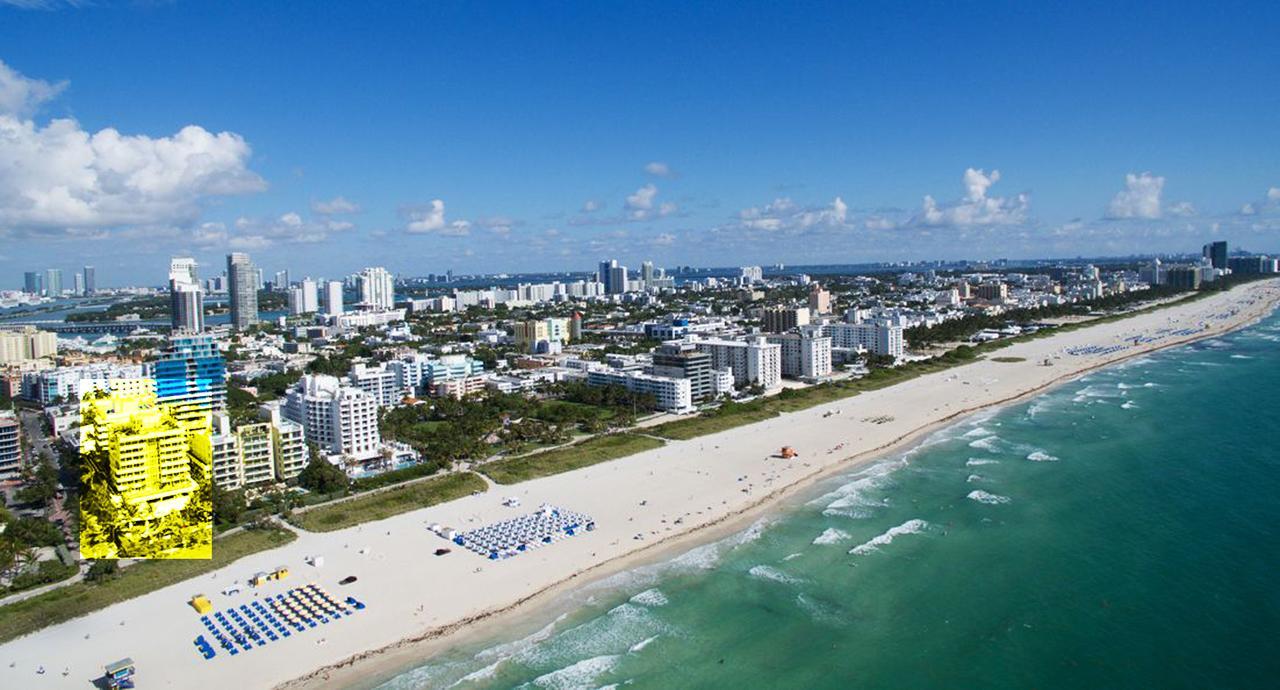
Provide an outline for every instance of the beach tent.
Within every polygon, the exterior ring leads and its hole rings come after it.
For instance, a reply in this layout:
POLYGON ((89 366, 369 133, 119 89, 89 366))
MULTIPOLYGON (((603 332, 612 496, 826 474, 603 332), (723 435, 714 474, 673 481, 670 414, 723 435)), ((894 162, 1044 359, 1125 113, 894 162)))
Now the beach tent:
POLYGON ((202 594, 198 594, 190 600, 190 605, 201 615, 207 614, 212 610, 212 606, 209 600, 202 594))

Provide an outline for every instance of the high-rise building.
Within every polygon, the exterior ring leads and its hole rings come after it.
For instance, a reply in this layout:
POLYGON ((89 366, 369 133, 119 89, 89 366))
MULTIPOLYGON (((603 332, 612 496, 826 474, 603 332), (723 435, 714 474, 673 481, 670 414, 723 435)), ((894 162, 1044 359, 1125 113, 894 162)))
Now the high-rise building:
POLYGON ((44 284, 45 290, 45 294, 50 297, 57 298, 62 295, 62 269, 50 268, 45 270, 45 279, 44 284))
MULTIPOLYGON (((106 484, 100 487, 111 499, 106 505, 115 505, 107 514, 86 512, 89 524, 113 525, 109 529, 81 529, 81 553, 87 558, 144 557, 171 556, 198 557, 211 551, 212 521, 181 521, 173 526, 181 538, 160 540, 150 529, 162 519, 180 512, 200 496, 202 483, 210 481, 210 419, 180 419, 170 406, 160 403, 146 384, 118 390, 89 392, 81 400, 81 456, 94 477, 102 477, 106 484)), ((82 501, 82 510, 93 510, 99 503, 82 501)))
POLYGON ((394 281, 392 275, 383 267, 370 267, 363 270, 359 277, 361 303, 367 307, 380 310, 391 310, 394 306, 394 281))
POLYGON ((822 325, 822 335, 832 338, 832 347, 856 351, 868 351, 874 354, 889 356, 899 359, 904 355, 904 330, 901 326, 870 323, 830 323, 822 325))
POLYGON ((26 326, 16 330, 0 330, 0 364, 17 363, 35 359, 55 356, 57 351, 57 337, 55 333, 48 331, 41 331, 32 326, 26 326))
POLYGON ((73 276, 73 294, 76 296, 82 296, 84 292, 83 274, 79 273, 75 273, 73 276))
POLYGON ((273 286, 276 291, 287 291, 290 287, 289 273, 288 270, 281 270, 274 273, 273 286))
POLYGON ((599 263, 597 274, 597 279, 604 287, 605 294, 611 294, 610 281, 613 269, 618 268, 618 263, 616 259, 611 259, 599 263))
POLYGON ((171 313, 171 326, 174 332, 183 333, 201 333, 204 329, 203 294, 198 277, 198 266, 195 260, 189 257, 174 257, 171 261, 169 276, 169 282, 171 313))
POLYGON ((202 416, 207 417, 210 413, 224 409, 226 401, 225 363, 215 338, 210 335, 184 335, 174 335, 150 365, 151 375, 155 382, 158 401, 173 406, 176 415, 182 419, 202 416))
POLYGON ((653 362, 652 371, 653 375, 688 379, 690 384, 691 401, 696 404, 710 399, 715 396, 711 354, 698 351, 693 343, 685 341, 665 342, 653 352, 653 362))
POLYGON ((746 284, 751 284, 763 281, 763 272, 762 267, 757 266, 740 267, 740 281, 746 284))
POLYGON ((809 304, 809 308, 812 314, 819 315, 829 314, 832 312, 830 292, 822 288, 820 284, 814 283, 811 288, 808 299, 809 304))
POLYGON ((96 293, 96 282, 95 267, 90 265, 83 266, 84 286, 84 293, 86 296, 90 296, 96 293))
POLYGON ((40 295, 43 291, 43 277, 41 273, 33 271, 24 272, 24 292, 33 295, 40 295))
POLYGON ((575 311, 570 318, 570 337, 571 341, 581 341, 583 334, 582 328, 583 324, 583 318, 580 312, 575 311))
POLYGON ((284 416, 302 425, 307 442, 317 444, 325 454, 347 456, 357 460, 367 460, 377 457, 380 451, 381 439, 377 421, 378 402, 372 395, 358 388, 345 384, 336 377, 325 375, 305 375, 289 391, 282 411, 284 416))
POLYGON ((609 274, 608 294, 622 294, 628 291, 628 269, 624 266, 618 265, 611 267, 609 274))
POLYGON ((233 490, 246 486, 286 480, 298 475, 307 462, 307 450, 302 425, 281 417, 278 405, 260 411, 261 422, 241 425, 233 429, 228 416, 220 413, 213 416, 212 457, 213 483, 225 490, 233 490))
POLYGON ((773 389, 781 385, 781 345, 768 343, 764 336, 756 336, 741 340, 705 339, 692 340, 696 348, 711 355, 713 370, 728 369, 732 372, 735 385, 757 384, 766 389, 773 389))
POLYGON ((1228 243, 1225 241, 1215 241, 1210 243, 1205 244, 1203 248, 1203 257, 1211 262, 1212 267, 1216 269, 1223 269, 1228 268, 1228 243))
POLYGON ((767 336, 768 342, 781 345, 781 374, 785 377, 807 380, 819 379, 830 375, 832 371, 832 338, 821 335, 820 326, 814 325, 799 329, 799 333, 788 333, 767 336))
POLYGON ((806 307, 771 307, 763 310, 762 315, 763 329, 770 333, 782 333, 810 323, 810 309, 806 307))
POLYGON ((306 278, 296 287, 289 289, 289 303, 291 314, 297 315, 319 312, 317 284, 313 279, 306 278))
POLYGON ((641 279, 644 281, 646 288, 652 285, 656 277, 653 261, 643 261, 641 267, 641 279))
POLYGON ((241 331, 250 327, 258 322, 258 311, 256 281, 260 273, 252 263, 248 254, 238 252, 227 255, 227 268, 231 323, 234 330, 241 331))
POLYGON ((1167 284, 1177 289, 1193 291, 1199 289, 1203 281, 1204 271, 1200 266, 1174 266, 1167 271, 1167 284))
POLYGON ((342 315, 344 309, 343 300, 343 283, 340 281, 328 281, 325 286, 324 301, 325 314, 332 316, 342 315))
POLYGON ((0 479, 10 479, 15 478, 20 474, 22 467, 22 454, 20 436, 21 427, 15 414, 6 410, 0 410, 0 479))
POLYGON ((316 281, 308 277, 301 281, 299 287, 301 291, 301 299, 304 313, 314 313, 319 311, 318 286, 316 281))

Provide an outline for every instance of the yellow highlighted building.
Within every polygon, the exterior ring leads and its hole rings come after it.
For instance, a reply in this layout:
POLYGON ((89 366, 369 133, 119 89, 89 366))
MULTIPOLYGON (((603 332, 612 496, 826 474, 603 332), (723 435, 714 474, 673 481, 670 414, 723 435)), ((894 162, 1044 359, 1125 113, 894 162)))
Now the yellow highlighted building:
POLYGON ((81 451, 85 490, 82 500, 81 552, 84 558, 211 558, 212 541, 210 417, 182 414, 172 406, 159 403, 150 380, 114 381, 110 390, 90 391, 81 398, 81 451))

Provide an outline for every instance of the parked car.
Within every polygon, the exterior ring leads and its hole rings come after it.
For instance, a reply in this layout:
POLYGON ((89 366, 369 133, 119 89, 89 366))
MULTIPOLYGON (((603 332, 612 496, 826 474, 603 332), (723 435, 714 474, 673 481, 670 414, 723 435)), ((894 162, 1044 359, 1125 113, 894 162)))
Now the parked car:
POLYGON ((352 576, 348 576, 340 580, 339 583, 341 585, 347 585, 356 582, 358 578, 353 575, 352 576))

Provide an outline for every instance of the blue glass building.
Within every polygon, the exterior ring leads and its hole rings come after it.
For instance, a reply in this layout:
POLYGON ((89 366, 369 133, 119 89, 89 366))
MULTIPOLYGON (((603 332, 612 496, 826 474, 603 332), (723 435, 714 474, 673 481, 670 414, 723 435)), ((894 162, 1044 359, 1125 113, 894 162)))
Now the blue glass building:
POLYGON ((155 382, 158 401, 162 403, 177 404, 191 410, 185 414, 205 414, 225 409, 226 394, 225 373, 225 362, 213 335, 175 335, 170 339, 170 343, 151 364, 151 375, 155 382))

